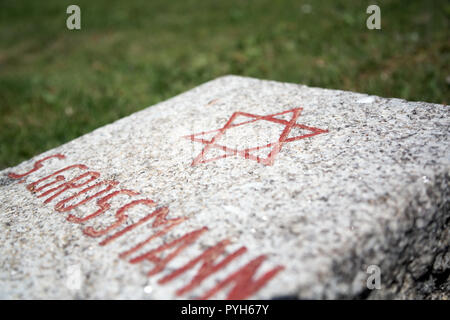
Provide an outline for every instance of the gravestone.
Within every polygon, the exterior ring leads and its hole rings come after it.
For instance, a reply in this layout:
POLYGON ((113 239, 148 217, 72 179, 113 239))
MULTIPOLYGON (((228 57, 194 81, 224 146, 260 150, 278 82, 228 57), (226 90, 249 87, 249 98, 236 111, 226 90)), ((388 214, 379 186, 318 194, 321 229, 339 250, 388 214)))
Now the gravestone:
POLYGON ((105 126, 0 173, 0 298, 115 299, 191 299, 368 298, 448 298, 449 242, 449 175, 450 161, 449 108, 443 105, 384 98, 362 94, 226 75, 180 95, 105 126))

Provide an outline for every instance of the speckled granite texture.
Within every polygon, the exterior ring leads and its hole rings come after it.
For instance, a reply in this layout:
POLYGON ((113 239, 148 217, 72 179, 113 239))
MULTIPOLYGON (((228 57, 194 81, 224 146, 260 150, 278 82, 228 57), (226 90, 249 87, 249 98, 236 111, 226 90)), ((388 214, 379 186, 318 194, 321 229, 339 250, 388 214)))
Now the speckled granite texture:
MULTIPOLYGON (((113 299, 190 299, 201 295, 219 281, 261 253, 267 256, 257 275, 279 265, 286 267, 249 298, 430 298, 447 299, 449 292, 449 229, 450 115, 449 106, 384 98, 362 94, 226 75, 180 95, 103 127, 18 165, 0 172, 0 298, 113 299), (101 174, 101 178, 121 182, 117 188, 129 189, 140 193, 135 199, 149 198, 169 209, 169 218, 184 217, 190 218, 163 236, 149 243, 138 252, 148 251, 196 229, 206 226, 210 229, 183 251, 159 274, 147 278, 152 262, 131 264, 117 255, 132 246, 128 238, 119 239, 106 246, 97 245, 103 238, 92 238, 82 234, 85 226, 104 227, 115 221, 114 212, 132 199, 126 195, 116 196, 105 214, 81 224, 67 222, 68 213, 81 217, 98 209, 95 201, 90 201, 68 212, 55 211, 55 203, 80 190, 74 189, 48 203, 26 189, 28 184, 66 166, 80 163, 101 174), (227 253, 246 245, 248 251, 208 278, 188 294, 178 297, 174 292, 192 279, 194 273, 187 273, 162 286, 157 281, 207 248, 226 238, 231 240, 227 253), (310 137, 285 142, 269 166, 243 152, 234 154, 228 150, 243 150, 265 145, 279 139, 294 114, 290 112, 275 117, 279 122, 261 119, 229 129, 214 142, 229 149, 210 148, 202 154, 202 149, 236 112, 264 116, 280 113, 302 107, 296 123, 308 127, 294 126, 285 139, 318 132, 307 128, 317 128, 324 131, 310 137), (43 163, 43 167, 27 176, 25 184, 9 178, 8 172, 22 173, 31 169, 35 161, 57 153, 65 155, 65 159, 51 159, 43 163), (381 271, 381 290, 369 290, 366 286, 368 265, 378 265, 381 271), (81 286, 74 288, 66 283, 73 266, 81 271, 81 286), (224 158, 192 164, 195 159, 210 160, 226 154, 224 158), (204 138, 203 143, 190 138, 204 138), (194 137, 189 135, 210 132, 194 137)), ((148 208, 138 207, 129 212, 128 226, 148 213, 148 208)), ((266 159, 273 148, 251 150, 251 155, 266 159)), ((150 233, 149 227, 134 233, 134 243, 150 233)), ((239 113, 233 125, 254 119, 239 113)), ((65 173, 67 181, 81 172, 77 170, 65 173)), ((225 298, 227 291, 223 289, 214 298, 225 298)))

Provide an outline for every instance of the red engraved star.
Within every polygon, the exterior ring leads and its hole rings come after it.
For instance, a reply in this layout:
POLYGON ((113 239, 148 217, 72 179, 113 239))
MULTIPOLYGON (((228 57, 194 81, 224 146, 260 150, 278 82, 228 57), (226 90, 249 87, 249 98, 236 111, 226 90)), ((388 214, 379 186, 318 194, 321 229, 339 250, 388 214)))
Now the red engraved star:
POLYGON ((253 160, 268 166, 273 165, 276 156, 281 150, 284 144, 290 142, 314 136, 319 134, 328 132, 329 131, 296 123, 297 119, 301 115, 302 107, 289 110, 274 114, 263 116, 237 111, 231 117, 224 126, 220 129, 189 135, 182 137, 190 140, 204 144, 205 146, 198 156, 192 161, 192 166, 213 161, 232 156, 241 156, 247 159, 253 160), (284 129, 280 135, 278 140, 265 145, 241 150, 221 145, 217 143, 228 129, 244 125, 255 122, 260 120, 264 120, 278 124, 284 125, 284 129), (213 148, 225 151, 223 155, 207 159, 205 156, 213 148), (273 148, 265 159, 251 153, 265 148, 273 148), (309 131, 308 133, 288 138, 290 132, 293 128, 297 128, 309 131), (239 116, 244 116, 251 119, 234 125, 233 121, 239 116), (293 113, 289 121, 274 117, 289 113, 293 113), (197 137, 203 135, 210 134, 217 133, 209 140, 204 139, 197 137))

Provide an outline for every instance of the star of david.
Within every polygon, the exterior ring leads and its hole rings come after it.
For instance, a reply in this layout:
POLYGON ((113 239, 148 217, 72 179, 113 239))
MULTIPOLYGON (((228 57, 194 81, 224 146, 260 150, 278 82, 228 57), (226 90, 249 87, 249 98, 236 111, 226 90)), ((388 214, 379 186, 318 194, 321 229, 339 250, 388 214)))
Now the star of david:
POLYGON ((188 135, 183 137, 192 141, 201 143, 205 145, 203 149, 192 162, 192 166, 213 161, 232 156, 240 156, 246 159, 253 160, 264 165, 270 166, 274 163, 276 155, 280 152, 284 144, 290 142, 311 137, 319 134, 329 132, 326 130, 300 124, 296 122, 301 113, 302 108, 296 108, 278 113, 262 116, 238 111, 234 113, 222 128, 215 130, 188 135), (277 141, 272 142, 262 146, 243 149, 230 148, 217 143, 228 129, 245 125, 261 120, 275 123, 285 126, 277 141), (214 148, 226 152, 222 155, 211 158, 206 158, 207 152, 214 148), (309 131, 308 133, 289 138, 289 134, 293 128, 297 128, 309 131), (260 157, 251 153, 266 148, 272 148, 266 158, 260 157), (233 123, 238 116, 244 116, 250 118, 250 120, 238 123, 233 123), (290 120, 285 120, 275 117, 292 113, 290 120), (211 134, 217 133, 209 140, 198 137, 204 135, 211 134))

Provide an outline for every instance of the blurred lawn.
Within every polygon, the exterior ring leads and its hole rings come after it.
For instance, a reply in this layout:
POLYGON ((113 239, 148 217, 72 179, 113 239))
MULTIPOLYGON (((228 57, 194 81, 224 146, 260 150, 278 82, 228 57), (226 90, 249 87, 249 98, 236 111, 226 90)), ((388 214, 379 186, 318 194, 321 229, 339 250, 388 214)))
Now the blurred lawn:
POLYGON ((426 101, 446 104, 450 101, 449 32, 450 2, 444 0, 426 1, 360 1, 354 0, 310 1, 176 0, 94 0, 48 0, 42 1, 0 0, 0 169, 10 166, 106 124, 221 75, 234 74, 362 92, 384 96, 426 101), (82 8, 82 31, 68 31, 65 25, 67 5, 75 3, 82 8), (377 3, 381 6, 382 30, 366 30, 367 5, 377 3))

